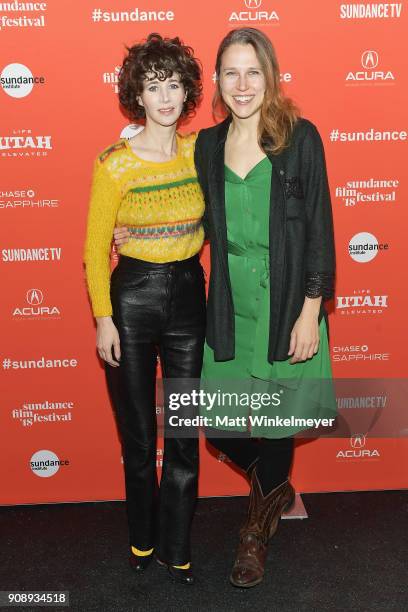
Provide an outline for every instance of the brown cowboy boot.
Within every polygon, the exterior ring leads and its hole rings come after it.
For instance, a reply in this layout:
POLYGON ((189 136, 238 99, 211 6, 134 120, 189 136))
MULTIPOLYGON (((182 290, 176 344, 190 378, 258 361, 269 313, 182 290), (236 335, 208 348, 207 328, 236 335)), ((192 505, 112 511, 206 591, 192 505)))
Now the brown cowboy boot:
POLYGON ((277 529, 282 512, 293 505, 295 497, 295 492, 288 480, 271 491, 264 498, 255 468, 251 475, 251 488, 249 498, 249 507, 246 522, 240 530, 240 539, 236 559, 229 579, 234 586, 246 588, 259 584, 263 580, 265 561, 266 561, 268 540, 273 536, 277 529))
POLYGON ((250 465, 249 467, 244 470, 245 474, 246 477, 249 483, 250 485, 252 480, 252 476, 253 470, 254 470, 259 459, 259 457, 257 457, 250 465))

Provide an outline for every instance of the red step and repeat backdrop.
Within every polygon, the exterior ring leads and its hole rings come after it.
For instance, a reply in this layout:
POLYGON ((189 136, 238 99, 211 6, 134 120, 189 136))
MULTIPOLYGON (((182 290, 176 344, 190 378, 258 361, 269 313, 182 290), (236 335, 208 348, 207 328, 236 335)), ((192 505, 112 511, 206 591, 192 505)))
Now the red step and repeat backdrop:
MULTIPOLYGON (((405 394, 391 392, 389 383, 406 377, 406 228, 407 174, 406 72, 407 7, 401 2, 340 2, 336 0, 229 0, 198 2, 179 0, 76 0, 54 0, 33 2, 0 2, 0 165, 0 269, 2 284, 0 308, 1 434, 0 467, 2 474, 0 504, 124 499, 121 451, 103 372, 95 350, 95 331, 84 281, 82 256, 92 163, 97 153, 119 138, 129 124, 118 108, 117 75, 126 47, 154 31, 181 38, 193 47, 204 68, 204 101, 195 118, 183 129, 194 130, 213 124, 210 107, 214 87, 213 74, 217 45, 230 28, 251 25, 267 32, 277 49, 285 91, 299 104, 303 114, 317 124, 325 144, 335 220, 338 277, 335 299, 330 307, 331 345, 335 376, 339 378, 382 379, 374 392, 339 393, 340 408, 359 408, 363 415, 392 409, 396 423, 406 409, 405 394), (45 470, 36 469, 42 460, 49 463, 45 470)), ((372 437, 363 422, 343 438, 323 438, 297 444, 292 481, 299 491, 322 491, 405 488, 406 484, 407 437, 395 435, 372 437)), ((200 495, 233 495, 247 492, 245 481, 202 443, 200 495)), ((156 460, 160 471, 162 456, 161 443, 156 460)), ((208 251, 202 257, 208 266, 208 251)))

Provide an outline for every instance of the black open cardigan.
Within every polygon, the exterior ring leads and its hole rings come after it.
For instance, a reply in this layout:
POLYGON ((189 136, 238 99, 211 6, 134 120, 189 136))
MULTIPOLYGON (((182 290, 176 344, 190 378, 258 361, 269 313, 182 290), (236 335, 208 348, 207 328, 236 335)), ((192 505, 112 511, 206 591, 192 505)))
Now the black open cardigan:
MULTIPOLYGON (((323 145, 316 127, 309 121, 302 118, 296 123, 289 146, 277 155, 267 154, 272 163, 269 227, 270 277, 270 316, 268 362, 287 359, 292 328, 301 311, 305 296, 330 298, 333 293, 335 259, 332 212, 323 145)), ((203 221, 210 244, 211 266, 207 311, 207 343, 214 351, 215 361, 232 360, 235 355, 235 332, 233 299, 228 269, 227 236, 225 205, 224 148, 231 117, 216 126, 199 131, 195 148, 195 163, 199 181, 205 197, 206 207, 203 221)), ((318 321, 327 316, 322 300, 318 321)))

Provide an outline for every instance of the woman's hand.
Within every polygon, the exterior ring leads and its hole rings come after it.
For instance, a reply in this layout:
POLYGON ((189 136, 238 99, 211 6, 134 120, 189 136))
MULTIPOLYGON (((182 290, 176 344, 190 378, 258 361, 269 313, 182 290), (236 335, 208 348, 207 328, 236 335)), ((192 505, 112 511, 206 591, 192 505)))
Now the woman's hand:
POLYGON ((319 344, 319 332, 318 317, 321 301, 321 297, 312 299, 306 297, 304 305, 300 315, 296 321, 292 330, 288 355, 293 355, 289 363, 293 364, 310 358, 318 352, 319 344))
POLYGON ((115 227, 114 232, 114 241, 115 245, 117 248, 125 244, 129 241, 131 235, 127 227, 123 226, 124 227, 115 227))
POLYGON ((120 365, 119 361, 121 357, 119 334, 110 316, 106 317, 99 317, 96 319, 97 323, 97 336, 96 343, 99 356, 111 366, 116 367, 120 365), (113 346, 113 351, 116 361, 112 358, 112 348, 113 346))

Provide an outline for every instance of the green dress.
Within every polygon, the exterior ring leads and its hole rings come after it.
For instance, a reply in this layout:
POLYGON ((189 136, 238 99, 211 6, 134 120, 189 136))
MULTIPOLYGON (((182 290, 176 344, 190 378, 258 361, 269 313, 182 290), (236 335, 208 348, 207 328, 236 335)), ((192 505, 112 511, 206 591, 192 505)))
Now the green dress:
POLYGON ((235 324, 235 358, 228 361, 215 361, 212 349, 205 343, 202 376, 202 389, 218 398, 209 408, 209 404, 200 406, 200 414, 212 420, 206 424, 220 429, 251 432, 253 437, 279 438, 286 437, 311 427, 293 419, 334 418, 336 410, 326 326, 324 318, 319 325, 320 342, 318 351, 311 359, 291 365, 288 360, 269 362, 267 358, 269 337, 269 214, 272 164, 266 156, 243 179, 225 165, 225 197, 228 249, 228 264, 233 297, 235 324), (266 397, 261 406, 258 400, 261 393, 267 393, 275 398, 269 402, 266 397), (229 394, 221 400, 218 391, 229 394), (287 419, 293 416, 290 423, 281 419, 287 419))

